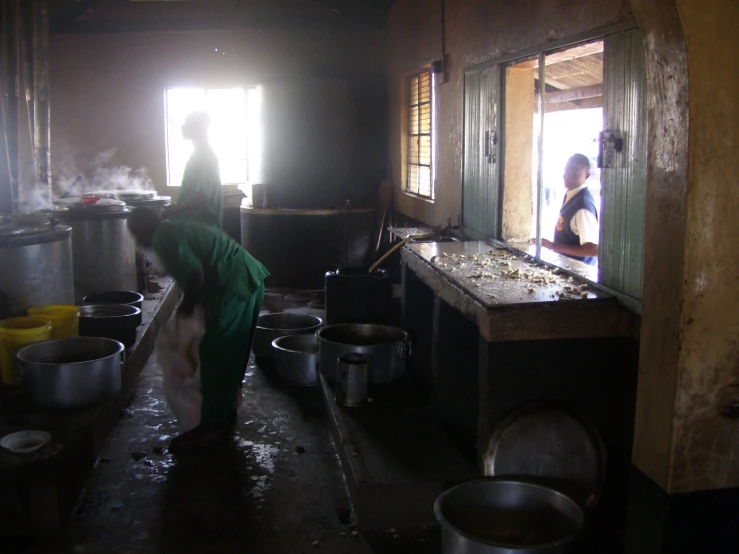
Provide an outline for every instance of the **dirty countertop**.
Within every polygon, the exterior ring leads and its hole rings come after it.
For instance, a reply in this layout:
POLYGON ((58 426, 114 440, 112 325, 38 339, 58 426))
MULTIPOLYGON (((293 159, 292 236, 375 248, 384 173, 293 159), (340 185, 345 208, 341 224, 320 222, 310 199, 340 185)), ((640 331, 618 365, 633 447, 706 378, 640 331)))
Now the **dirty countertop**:
POLYGON ((558 339, 618 336, 633 336, 637 324, 634 315, 620 306, 616 298, 561 270, 536 261, 530 256, 482 241, 464 242, 420 243, 405 245, 402 256, 403 261, 436 295, 477 325, 481 336, 488 341, 558 339))
POLYGON ((606 293, 593 289, 590 285, 555 268, 551 268, 532 259, 482 241, 412 244, 407 247, 446 277, 457 284, 489 309, 501 305, 590 300, 610 297, 606 293))

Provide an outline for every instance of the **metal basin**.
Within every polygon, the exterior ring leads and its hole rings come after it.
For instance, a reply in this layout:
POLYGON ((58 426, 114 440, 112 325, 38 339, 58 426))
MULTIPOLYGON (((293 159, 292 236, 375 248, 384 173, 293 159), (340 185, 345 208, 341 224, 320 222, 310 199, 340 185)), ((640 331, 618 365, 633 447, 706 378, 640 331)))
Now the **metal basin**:
POLYGON ((123 343, 127 349, 135 345, 137 329, 141 315, 141 310, 133 306, 122 304, 91 304, 80 306, 79 330, 80 336, 109 338, 123 343))
MULTIPOLYGON (((83 300, 83 304, 123 304, 133 306, 143 311, 143 295, 134 291, 105 291, 107 292, 95 293, 86 296, 83 300)), ((138 319, 138 325, 142 324, 141 314, 138 319)))
POLYGON ((442 554, 562 554, 570 552, 583 524, 584 517, 582 509, 575 501, 561 493, 543 486, 514 479, 484 479, 461 484, 445 492, 437 498, 434 508, 436 517, 442 527, 442 554))
POLYGON ((312 334, 320 328, 323 322, 319 317, 307 314, 284 312, 263 315, 259 315, 255 333, 252 350, 256 358, 275 358, 275 351, 272 346, 272 341, 285 335, 302 334, 312 334))
POLYGON ((300 386, 318 386, 318 371, 319 355, 318 338, 312 334, 297 334, 295 335, 287 335, 273 340, 272 345, 275 351, 277 373, 283 378, 290 383, 300 386))
POLYGON ((369 358, 369 382, 373 384, 382 384, 391 382, 401 377, 405 372, 407 359, 410 355, 411 346, 408 334, 400 328, 383 325, 346 323, 326 326, 317 333, 319 339, 321 371, 330 381, 336 381, 338 359, 345 355, 354 353, 363 354, 369 358))
POLYGON ((121 368, 124 346, 119 342, 107 338, 73 337, 40 342, 25 347, 17 352, 17 362, 21 375, 21 387, 24 398, 31 403, 50 408, 82 408, 102 404, 118 393, 121 386, 121 368))

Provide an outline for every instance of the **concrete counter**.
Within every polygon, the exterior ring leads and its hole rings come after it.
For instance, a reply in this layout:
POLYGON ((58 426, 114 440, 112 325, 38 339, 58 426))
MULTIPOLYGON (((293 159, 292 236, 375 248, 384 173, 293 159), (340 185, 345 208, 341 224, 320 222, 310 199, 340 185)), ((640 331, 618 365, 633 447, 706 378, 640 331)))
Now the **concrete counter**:
POLYGON ((635 336, 636 319, 634 315, 620 306, 616 298, 594 288, 585 282, 539 263, 530 258, 482 241, 412 244, 403 248, 402 259, 404 266, 414 272, 435 294, 477 326, 482 337, 489 342, 520 340, 589 338, 596 337, 635 336))

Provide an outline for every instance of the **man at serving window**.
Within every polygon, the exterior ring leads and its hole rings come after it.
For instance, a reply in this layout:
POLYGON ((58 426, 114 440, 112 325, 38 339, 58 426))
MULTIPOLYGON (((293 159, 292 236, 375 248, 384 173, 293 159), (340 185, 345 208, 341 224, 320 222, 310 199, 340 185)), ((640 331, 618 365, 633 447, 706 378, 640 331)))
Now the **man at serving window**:
POLYGON ((599 231, 598 214, 594 198, 586 183, 590 175, 590 161, 584 154, 574 154, 567 162, 563 178, 566 189, 565 198, 555 227, 554 240, 542 239, 542 246, 590 265, 595 265, 598 254, 599 231))

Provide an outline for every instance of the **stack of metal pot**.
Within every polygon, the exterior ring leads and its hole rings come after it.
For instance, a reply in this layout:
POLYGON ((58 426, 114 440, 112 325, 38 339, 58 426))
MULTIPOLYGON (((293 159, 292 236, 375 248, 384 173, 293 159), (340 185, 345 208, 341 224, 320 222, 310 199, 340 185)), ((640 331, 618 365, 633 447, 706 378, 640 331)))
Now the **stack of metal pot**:
POLYGON ((12 215, 0 215, 0 264, 4 269, 0 273, 0 317, 7 317, 24 314, 27 309, 34 306, 53 304, 74 304, 72 248, 72 230, 70 226, 57 224, 54 219, 42 214, 14 214, 12 215))
POLYGON ((113 290, 137 290, 136 260, 136 246, 133 238, 127 228, 126 221, 131 211, 124 202, 115 199, 92 197, 78 197, 58 200, 54 202, 54 215, 62 222, 72 227, 72 243, 75 298, 78 303, 88 294, 113 290))

